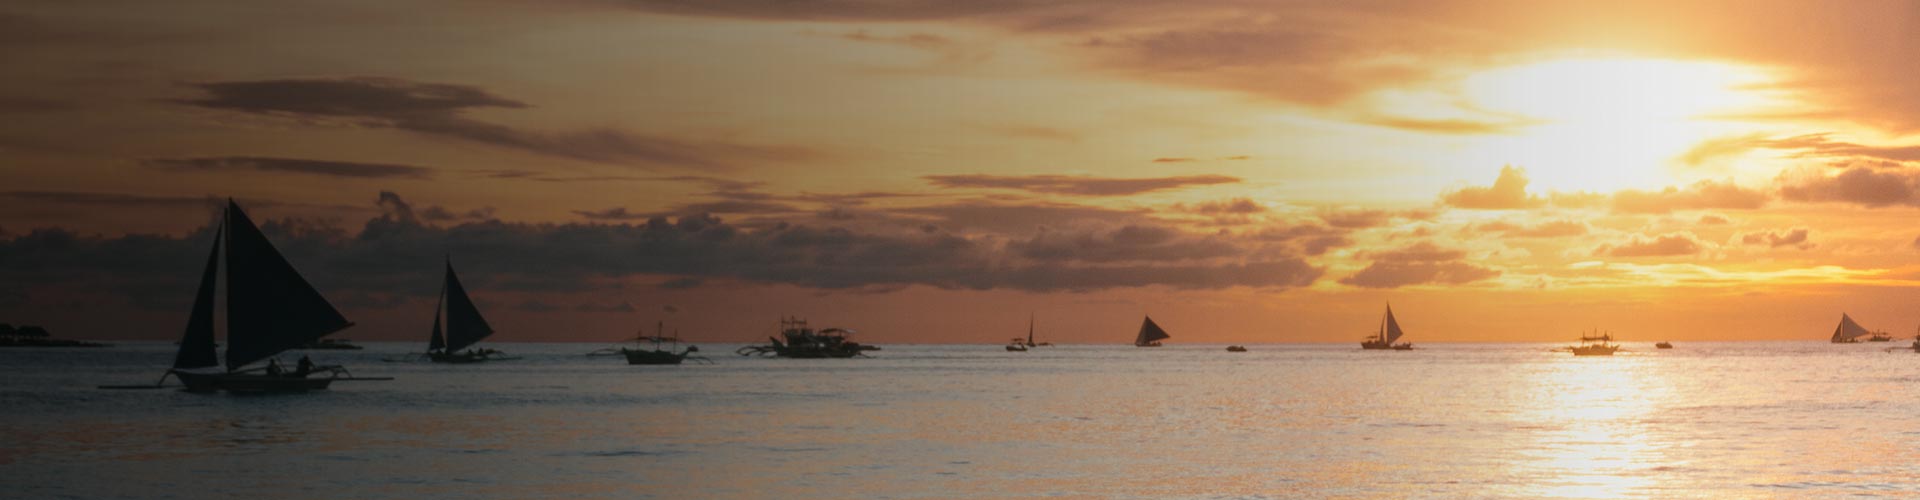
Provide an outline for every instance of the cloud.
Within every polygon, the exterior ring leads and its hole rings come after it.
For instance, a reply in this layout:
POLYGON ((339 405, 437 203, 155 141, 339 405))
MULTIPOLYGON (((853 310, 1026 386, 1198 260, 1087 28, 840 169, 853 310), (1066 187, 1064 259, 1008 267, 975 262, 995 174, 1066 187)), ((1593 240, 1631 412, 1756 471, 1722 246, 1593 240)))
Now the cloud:
POLYGON ((1916 189, 1920 189, 1920 170, 1903 168, 1880 170, 1856 165, 1842 169, 1838 174, 1829 176, 1819 170, 1804 169, 1796 172, 1783 172, 1777 180, 1781 185, 1781 198, 1789 201, 1849 203, 1869 207, 1882 207, 1894 205, 1920 205, 1920 197, 1916 197, 1916 189))
POLYGON ((1363 270, 1338 281, 1343 284, 1368 288, 1393 288, 1423 284, 1443 284, 1456 285, 1489 279, 1499 276, 1502 272, 1460 261, 1465 258, 1465 251, 1438 247, 1429 242, 1421 242, 1407 247, 1379 252, 1366 252, 1360 255, 1374 260, 1363 270))
MULTIPOLYGON (((1080 291, 1151 286, 1182 288, 1289 288, 1309 285, 1323 270, 1285 252, 1256 252, 1222 236, 1193 236, 1167 227, 1133 226, 1104 231, 1054 232, 1002 245, 999 238, 964 236, 940 230, 863 230, 784 223, 748 228, 710 216, 653 217, 634 224, 543 224, 482 220, 441 227, 425 224, 415 212, 416 205, 390 192, 378 199, 382 214, 366 221, 357 232, 303 219, 261 219, 263 231, 321 292, 344 298, 356 294, 392 302, 392 294, 424 298, 434 292, 441 261, 450 250, 470 288, 505 292, 546 293, 598 292, 617 286, 622 277, 665 279, 674 286, 698 286, 693 280, 731 280, 835 290, 889 288, 919 285, 943 289, 1057 291, 1080 291)), ((30 292, 62 286, 116 296, 143 307, 182 308, 212 239, 211 227, 183 236, 131 235, 118 237, 84 236, 57 229, 0 237, 0 283, 16 283, 30 292)))
POLYGON ((1267 211, 1266 207, 1247 198, 1233 198, 1233 199, 1202 202, 1194 205, 1177 204, 1174 209, 1186 212, 1204 215, 1229 216, 1234 215, 1249 215, 1267 211))
POLYGON ((1188 157, 1163 157, 1159 158, 1152 159, 1152 163, 1185 163, 1198 161, 1197 159, 1188 157))
POLYGON ((1809 242, 1809 230, 1804 228, 1795 228, 1785 232, 1766 231, 1746 234, 1741 237, 1742 244, 1755 245, 1766 245, 1772 248, 1778 248, 1784 246, 1789 246, 1803 250, 1812 249, 1815 245, 1809 242))
POLYGON ((1660 214, 1678 210, 1719 209, 1757 209, 1763 207, 1771 197, 1760 191, 1744 189, 1730 182, 1722 183, 1705 180, 1694 183, 1686 189, 1670 187, 1660 191, 1623 190, 1613 194, 1613 209, 1619 213, 1660 214))
POLYGON ((1147 178, 1102 178, 1083 176, 1049 175, 1004 176, 972 174, 968 175, 935 175, 922 177, 935 185, 944 188, 982 188, 1022 190, 1036 193, 1084 196, 1124 196, 1185 187, 1237 183, 1242 179, 1220 175, 1202 175, 1147 178))
POLYGON ((999 125, 985 127, 986 130, 1009 137, 1055 141, 1073 143, 1081 141, 1081 134, 1068 129, 1031 125, 999 125))
POLYGON ((1041 231, 1028 240, 1011 242, 1006 246, 1010 253, 1041 262, 1088 262, 1095 263, 1157 261, 1194 261, 1234 256, 1242 253, 1239 248, 1227 241, 1211 237, 1194 237, 1165 226, 1139 225, 1126 225, 1113 230, 1097 231, 1041 231))
POLYGON ((434 168, 407 165, 283 158, 235 156, 231 157, 210 157, 175 159, 149 159, 140 161, 143 166, 176 171, 226 171, 247 170, 269 172, 282 172, 312 175, 351 178, 392 178, 425 179, 431 178, 434 168))
POLYGON ((463 115, 474 110, 528 108, 529 104, 501 97, 474 86, 415 82, 396 78, 356 77, 324 79, 286 79, 197 83, 192 85, 208 95, 202 98, 178 99, 172 102, 205 108, 288 118, 314 124, 331 124, 373 128, 388 128, 468 141, 551 156, 611 164, 643 163, 656 166, 690 168, 728 168, 740 163, 801 161, 817 155, 808 149, 788 146, 760 146, 713 142, 697 142, 604 129, 556 133, 533 132, 467 118, 463 115))
POLYGON ((1499 233, 1505 237, 1516 238, 1554 238, 1586 235, 1589 231, 1588 225, 1580 222, 1568 220, 1561 220, 1542 223, 1537 225, 1529 226, 1497 221, 1471 226, 1471 230, 1477 232, 1499 233))
POLYGON ((1443 194, 1442 201, 1445 205, 1466 209, 1485 209, 1489 210, 1534 208, 1544 206, 1546 201, 1537 196, 1531 196, 1525 191, 1529 181, 1525 175, 1524 170, 1510 166, 1503 166, 1493 185, 1489 187, 1468 187, 1443 194))
POLYGON ((1707 214, 1701 216, 1698 220, 1699 225, 1725 225, 1731 222, 1727 217, 1715 214, 1707 214))
POLYGON ((1599 246, 1593 253, 1597 256, 1634 257, 1658 257, 1692 255, 1700 251, 1702 244, 1690 233, 1676 233, 1650 238, 1635 234, 1627 241, 1616 245, 1612 244, 1599 246))

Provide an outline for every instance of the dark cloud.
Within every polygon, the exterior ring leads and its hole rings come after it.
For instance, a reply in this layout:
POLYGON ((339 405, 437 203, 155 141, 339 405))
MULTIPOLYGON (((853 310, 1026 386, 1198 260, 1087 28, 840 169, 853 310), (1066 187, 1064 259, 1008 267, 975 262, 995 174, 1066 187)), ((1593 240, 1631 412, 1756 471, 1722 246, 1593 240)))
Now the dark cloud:
POLYGON ((1650 238, 1635 234, 1625 242, 1600 246, 1593 252, 1597 256, 1632 257, 1660 257, 1690 255, 1698 253, 1703 246, 1693 235, 1686 233, 1676 233, 1650 238))
POLYGON ((1815 245, 1809 242, 1809 230, 1804 228, 1794 228, 1788 231, 1782 232, 1769 231, 1749 233, 1742 236, 1742 243, 1750 245, 1766 245, 1772 248, 1788 246, 1803 250, 1812 249, 1815 245))
POLYGON ((638 163, 681 168, 726 168, 742 162, 781 162, 807 159, 816 155, 805 148, 785 146, 758 146, 711 142, 704 143, 604 129, 557 133, 533 132, 467 118, 466 112, 490 108, 511 109, 527 108, 528 104, 498 96, 474 86, 416 82, 392 78, 359 77, 324 79, 288 79, 199 83, 193 85, 207 94, 204 98, 178 99, 173 102, 205 108, 289 118, 314 123, 332 123, 371 128, 391 128, 435 136, 448 137, 551 156, 614 164, 638 163))
POLYGON ((1546 200, 1528 194, 1526 188, 1530 181, 1526 176, 1524 170, 1510 166, 1504 166, 1501 170, 1493 185, 1488 187, 1468 187, 1443 194, 1441 198, 1445 205, 1466 209, 1485 209, 1492 210, 1537 208, 1545 205, 1546 200))
POLYGON ((1771 199, 1766 193, 1742 188, 1730 182, 1722 183, 1710 181, 1700 181, 1684 189, 1672 187, 1659 191, 1623 190, 1613 194, 1613 207, 1615 211, 1626 213, 1655 214, 1666 213, 1676 210, 1724 209, 1739 209, 1748 210, 1762 208, 1771 199))
POLYGON ((1823 171, 1817 170, 1783 173, 1779 178, 1781 196, 1783 200, 1806 202, 1832 202, 1849 203, 1870 207, 1882 207, 1896 205, 1920 205, 1920 196, 1916 196, 1916 190, 1920 188, 1920 169, 1902 168, 1879 170, 1861 166, 1851 166, 1840 170, 1838 174, 1829 176, 1823 171))
POLYGON ((1163 157, 1153 159, 1152 162, 1157 163, 1181 163, 1198 161, 1197 159, 1188 157, 1163 157))
MULTIPOLYGON (((1287 252, 1254 253, 1222 237, 1189 235, 1164 227, 1135 226, 1100 232, 1052 233, 1003 245, 997 239, 965 237, 939 230, 869 231, 786 223, 748 229, 711 216, 654 217, 637 224, 533 224, 486 220, 441 227, 423 223, 413 204, 390 192, 378 199, 381 214, 365 222, 357 232, 303 219, 263 219, 262 230, 317 288, 330 296, 355 297, 356 304, 398 303, 399 298, 426 298, 435 291, 441 262, 450 255, 470 288, 483 292, 569 293, 611 290, 623 277, 670 277, 666 285, 688 287, 716 279, 785 284, 822 289, 885 289, 918 285, 948 289, 1056 291, 1079 291, 1158 285, 1179 288, 1287 288, 1310 285, 1322 271, 1287 252)), ((213 238, 210 227, 181 237, 137 235, 115 237, 85 236, 54 229, 0 238, 0 281, 31 293, 51 287, 72 287, 120 297, 124 303, 153 308, 183 308, 213 238)))
POLYGON ((1235 244, 1217 237, 1195 237, 1165 226, 1129 225, 1106 231, 1042 231, 1027 240, 1010 242, 1007 248, 1010 253, 1041 262, 1084 262, 1101 263, 1122 262, 1195 261, 1234 256, 1243 252, 1235 244))
POLYGON ((432 168, 408 165, 265 157, 210 157, 175 159, 148 159, 141 162, 144 166, 177 171, 226 171, 247 170, 269 172, 281 172, 325 176, 355 178, 395 178, 428 179, 435 172, 432 168))
POLYGON ((1191 205, 1176 205, 1176 209, 1181 211, 1204 215, 1226 216, 1239 215, 1247 215, 1266 212, 1266 207, 1247 198, 1232 198, 1234 199, 1210 201, 1191 205))
POLYGON ((1123 196, 1183 187, 1238 183, 1242 179, 1220 175, 1203 175, 1148 178, 1102 178, 1083 176, 1049 175, 1004 176, 974 174, 970 175, 938 175, 922 177, 935 185, 946 188, 989 188, 1023 190, 1037 193, 1085 196, 1123 196))
POLYGON ((1392 288, 1423 284, 1441 284, 1456 285, 1489 279, 1499 276, 1502 272, 1461 261, 1467 256, 1463 250, 1441 248, 1429 242, 1421 242, 1410 246, 1392 250, 1361 253, 1362 257, 1370 258, 1374 261, 1360 271, 1338 281, 1343 284, 1368 288, 1392 288))

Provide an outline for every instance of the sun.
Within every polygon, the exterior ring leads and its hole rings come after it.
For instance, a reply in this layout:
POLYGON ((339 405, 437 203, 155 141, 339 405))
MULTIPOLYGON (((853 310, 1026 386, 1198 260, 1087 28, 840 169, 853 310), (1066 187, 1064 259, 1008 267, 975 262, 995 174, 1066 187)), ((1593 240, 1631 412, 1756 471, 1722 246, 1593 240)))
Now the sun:
POLYGON ((1728 118, 1754 112, 1775 102, 1763 89, 1772 77, 1760 68, 1724 63, 1660 59, 1602 58, 1598 59, 1561 59, 1485 70, 1466 77, 1460 87, 1465 106, 1521 124, 1509 134, 1490 137, 1462 150, 1471 165, 1523 165, 1539 187, 1565 191, 1611 191, 1626 188, 1656 188, 1684 181, 1671 168, 1679 156, 1706 139, 1754 130, 1755 125, 1728 118))

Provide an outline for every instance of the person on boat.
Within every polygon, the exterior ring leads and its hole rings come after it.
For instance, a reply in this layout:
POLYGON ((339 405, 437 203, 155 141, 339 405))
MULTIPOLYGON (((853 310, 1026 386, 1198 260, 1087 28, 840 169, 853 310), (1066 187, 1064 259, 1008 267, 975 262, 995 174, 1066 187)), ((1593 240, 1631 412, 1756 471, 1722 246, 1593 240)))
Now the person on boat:
POLYGON ((298 378, 304 378, 313 370, 314 365, 309 356, 303 355, 297 363, 296 369, 293 373, 293 377, 298 378))
POLYGON ((266 373, 271 376, 278 376, 283 374, 283 368, 278 364, 277 359, 270 359, 266 369, 266 373))

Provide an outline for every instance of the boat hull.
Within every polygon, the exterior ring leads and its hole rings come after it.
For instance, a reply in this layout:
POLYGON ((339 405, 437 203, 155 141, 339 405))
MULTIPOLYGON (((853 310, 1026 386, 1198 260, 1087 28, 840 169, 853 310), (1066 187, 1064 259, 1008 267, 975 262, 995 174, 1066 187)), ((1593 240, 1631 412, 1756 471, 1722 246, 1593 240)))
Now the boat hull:
POLYGON ((438 363, 459 364, 468 364, 513 359, 504 356, 497 352, 460 352, 456 353, 435 352, 426 354, 432 362, 438 363))
POLYGON ((181 381, 189 392, 209 393, 223 391, 234 393, 254 394, 307 392, 327 389, 334 380, 333 376, 317 377, 247 373, 200 373, 175 370, 169 372, 181 381))
POLYGON ((1009 345, 1005 346, 1005 350, 1009 352, 1026 352, 1027 348, 1023 346, 1015 345, 1009 345))
POLYGON ((649 350, 623 350, 622 353, 630 365, 680 365, 686 357, 686 353, 675 353, 667 351, 649 350))
POLYGON ((1570 349, 1574 356, 1612 356, 1617 350, 1618 346, 1580 346, 1570 349))

